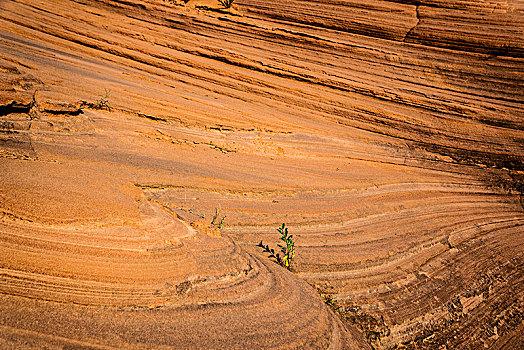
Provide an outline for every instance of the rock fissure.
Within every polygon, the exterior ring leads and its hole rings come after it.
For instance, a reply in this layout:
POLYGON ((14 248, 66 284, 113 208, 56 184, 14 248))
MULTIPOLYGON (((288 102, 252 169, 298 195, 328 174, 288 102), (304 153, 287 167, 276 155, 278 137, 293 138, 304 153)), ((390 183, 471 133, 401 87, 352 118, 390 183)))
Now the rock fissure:
POLYGON ((420 10, 420 3, 416 3, 415 10, 415 14, 417 19, 417 23, 411 28, 407 32, 402 40, 404 42, 412 35, 414 31, 419 25, 421 21, 420 10))

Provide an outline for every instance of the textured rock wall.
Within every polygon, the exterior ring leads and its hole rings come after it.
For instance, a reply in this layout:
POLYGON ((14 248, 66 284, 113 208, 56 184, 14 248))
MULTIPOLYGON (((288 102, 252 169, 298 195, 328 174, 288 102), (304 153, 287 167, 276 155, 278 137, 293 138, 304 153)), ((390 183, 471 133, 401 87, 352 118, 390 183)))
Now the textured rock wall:
POLYGON ((0 347, 84 346, 140 348, 180 346, 192 348, 402 348, 522 348, 523 277, 524 76, 523 1, 271 1, 237 0, 232 11, 224 11, 213 1, 75 1, 0 1, 0 306, 0 347), (275 228, 285 221, 297 241, 294 275, 269 262, 255 245, 261 240, 274 246, 279 238, 275 228), (336 299, 339 314, 337 319, 307 283, 336 299), (217 206, 227 217, 222 232, 209 224, 217 206))

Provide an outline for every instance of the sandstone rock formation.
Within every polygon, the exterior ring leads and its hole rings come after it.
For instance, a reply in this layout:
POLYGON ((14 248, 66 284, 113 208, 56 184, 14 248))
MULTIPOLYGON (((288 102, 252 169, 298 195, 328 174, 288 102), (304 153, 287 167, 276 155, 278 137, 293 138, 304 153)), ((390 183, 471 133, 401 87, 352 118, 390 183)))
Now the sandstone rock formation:
POLYGON ((232 11, 223 10, 213 1, 109 0, 5 0, 0 5, 0 347, 227 348, 518 348, 523 346, 524 170, 524 4, 517 0, 280 1, 237 0, 232 11), (255 245, 261 240, 272 245, 278 238, 275 228, 285 221, 296 239, 297 251, 292 274, 267 260, 255 245), (218 206, 227 217, 223 231, 207 224, 218 206), (337 316, 323 303, 314 288, 337 299, 337 316))

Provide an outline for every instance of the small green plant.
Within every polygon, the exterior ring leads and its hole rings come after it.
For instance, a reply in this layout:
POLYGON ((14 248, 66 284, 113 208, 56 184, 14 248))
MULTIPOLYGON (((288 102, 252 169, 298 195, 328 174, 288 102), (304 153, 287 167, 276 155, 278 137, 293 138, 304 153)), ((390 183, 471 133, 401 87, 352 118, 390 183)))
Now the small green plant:
POLYGON ((223 217, 217 225, 217 221, 220 215, 221 211, 221 207, 219 206, 220 207, 215 209, 215 214, 212 219, 211 224, 217 226, 220 231, 223 227, 225 220, 226 216, 223 216, 223 217))
POLYGON ((234 0, 218 0, 218 2, 226 9, 230 9, 233 4, 234 0))
POLYGON ((93 108, 98 109, 106 109, 110 111, 111 109, 110 105, 109 104, 109 99, 111 91, 110 89, 105 89, 105 95, 99 98, 101 99, 97 100, 95 104, 93 104, 93 108))
POLYGON ((276 262, 283 267, 289 270, 292 259, 295 257, 295 243, 292 239, 293 236, 288 234, 288 229, 285 225, 284 222, 277 230, 281 235, 280 239, 285 243, 285 245, 277 244, 280 249, 280 253, 275 253, 274 249, 270 248, 268 245, 264 245, 262 241, 256 246, 263 248, 264 252, 269 254, 269 259, 275 259, 276 262))
POLYGON ((337 312, 340 307, 340 305, 337 300, 334 294, 329 293, 325 291, 324 290, 324 289, 317 285, 310 284, 317 292, 326 305, 330 307, 333 311, 337 312))
POLYGON ((221 230, 223 227, 226 216, 224 216, 221 220, 218 226, 219 229, 221 230))
POLYGON ((322 298, 326 305, 327 305, 335 311, 339 308, 338 307, 337 301, 333 295, 331 294, 321 293, 319 292, 321 298, 322 298))

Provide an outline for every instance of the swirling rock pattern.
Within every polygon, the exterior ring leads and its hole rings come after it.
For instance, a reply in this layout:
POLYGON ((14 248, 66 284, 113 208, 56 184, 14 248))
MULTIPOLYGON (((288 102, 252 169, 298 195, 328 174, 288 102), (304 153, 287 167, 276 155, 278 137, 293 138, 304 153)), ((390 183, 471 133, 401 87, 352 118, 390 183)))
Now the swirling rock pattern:
POLYGON ((0 346, 4 348, 78 347, 157 348, 415 348, 522 348, 524 278, 523 271, 524 85, 524 7, 521 1, 426 0, 422 1, 279 1, 239 0, 227 12, 213 1, 107 0, 14 0, 0 2, 0 346), (273 246, 278 238, 275 227, 285 221, 297 241, 294 275, 265 260, 255 245, 261 240, 273 246), (338 300, 338 319, 308 284, 338 300), (227 217, 222 232, 208 223, 218 206, 227 217))

